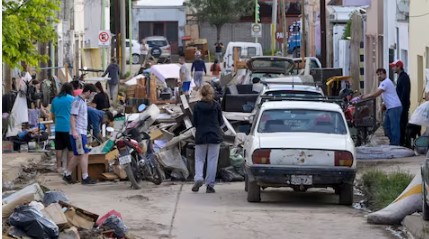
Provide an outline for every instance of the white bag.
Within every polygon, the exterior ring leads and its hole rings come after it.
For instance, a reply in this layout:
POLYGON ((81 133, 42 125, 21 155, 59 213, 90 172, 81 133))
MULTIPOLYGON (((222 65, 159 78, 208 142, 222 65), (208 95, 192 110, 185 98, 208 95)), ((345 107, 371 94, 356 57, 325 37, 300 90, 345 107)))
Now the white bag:
POLYGON ((429 127, 429 101, 426 101, 426 102, 417 107, 413 114, 412 114, 410 118, 409 123, 424 126, 429 127))

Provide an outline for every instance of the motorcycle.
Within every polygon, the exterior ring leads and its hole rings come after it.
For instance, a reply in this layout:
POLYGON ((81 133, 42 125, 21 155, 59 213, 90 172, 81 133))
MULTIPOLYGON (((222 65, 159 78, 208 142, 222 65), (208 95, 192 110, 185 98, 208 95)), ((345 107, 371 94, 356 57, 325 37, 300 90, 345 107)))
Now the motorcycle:
POLYGON ((147 180, 157 185, 161 184, 163 179, 163 172, 155 156, 150 139, 150 137, 147 133, 143 131, 146 122, 151 116, 147 116, 144 120, 139 120, 134 124, 131 125, 125 124, 125 128, 122 132, 117 134, 115 141, 115 145, 119 152, 119 164, 124 168, 132 187, 136 189, 140 189, 139 183, 143 180, 147 180))

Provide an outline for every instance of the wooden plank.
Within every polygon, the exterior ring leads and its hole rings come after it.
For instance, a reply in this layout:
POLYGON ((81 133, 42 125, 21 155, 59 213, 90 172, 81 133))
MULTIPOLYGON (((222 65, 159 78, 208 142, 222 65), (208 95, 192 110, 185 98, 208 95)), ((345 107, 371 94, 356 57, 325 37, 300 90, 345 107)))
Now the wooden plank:
POLYGON ((118 175, 114 174, 116 173, 111 173, 110 172, 106 173, 102 173, 102 176, 107 180, 112 180, 119 179, 118 175))

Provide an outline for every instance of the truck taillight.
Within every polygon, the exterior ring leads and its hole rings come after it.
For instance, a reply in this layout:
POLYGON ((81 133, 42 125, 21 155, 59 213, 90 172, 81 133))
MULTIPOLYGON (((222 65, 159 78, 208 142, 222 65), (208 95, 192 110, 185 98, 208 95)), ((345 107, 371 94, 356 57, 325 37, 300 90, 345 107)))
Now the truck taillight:
POLYGON ((270 164, 270 156, 271 150, 269 149, 258 149, 254 151, 252 155, 252 160, 254 164, 270 164))
POLYGON ((342 166, 351 167, 353 164, 353 157, 352 153, 351 153, 347 151, 336 151, 335 154, 335 166, 342 166))

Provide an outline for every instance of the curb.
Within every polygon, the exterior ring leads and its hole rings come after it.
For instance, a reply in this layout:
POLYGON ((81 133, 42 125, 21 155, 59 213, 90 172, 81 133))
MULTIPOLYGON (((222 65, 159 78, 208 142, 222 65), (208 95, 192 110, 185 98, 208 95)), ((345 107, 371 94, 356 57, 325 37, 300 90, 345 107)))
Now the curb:
POLYGON ((402 225, 407 229, 408 233, 412 235, 414 239, 425 239, 429 238, 429 221, 424 221, 421 216, 422 215, 414 214, 412 215, 406 216, 404 220, 402 221, 402 225))

